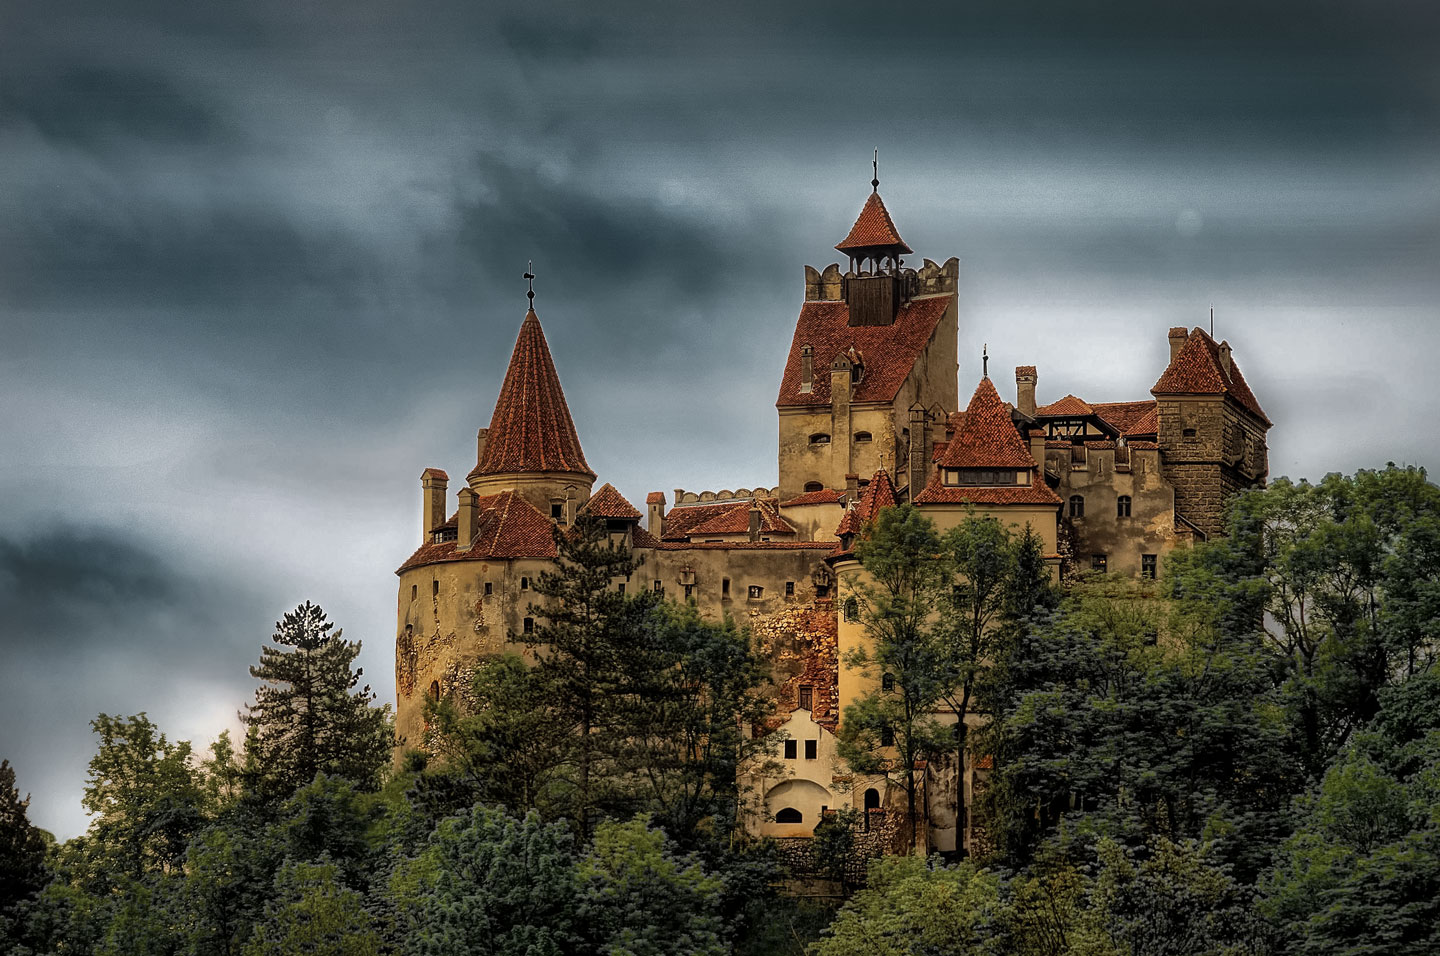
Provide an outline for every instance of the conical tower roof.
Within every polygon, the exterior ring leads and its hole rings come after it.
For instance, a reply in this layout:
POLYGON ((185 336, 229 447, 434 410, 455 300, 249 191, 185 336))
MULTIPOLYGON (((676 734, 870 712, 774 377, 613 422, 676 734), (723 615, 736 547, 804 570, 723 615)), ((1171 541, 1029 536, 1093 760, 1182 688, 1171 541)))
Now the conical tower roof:
POLYGON ((542 472, 576 473, 594 478, 594 473, 586 462, 540 322, 532 307, 524 318, 491 421, 482 456, 471 476, 542 472))
POLYGON ((846 238, 834 247, 840 252, 853 255, 867 254, 871 250, 884 250, 908 255, 913 252, 901 238, 881 198, 876 189, 867 199, 858 217, 846 238))

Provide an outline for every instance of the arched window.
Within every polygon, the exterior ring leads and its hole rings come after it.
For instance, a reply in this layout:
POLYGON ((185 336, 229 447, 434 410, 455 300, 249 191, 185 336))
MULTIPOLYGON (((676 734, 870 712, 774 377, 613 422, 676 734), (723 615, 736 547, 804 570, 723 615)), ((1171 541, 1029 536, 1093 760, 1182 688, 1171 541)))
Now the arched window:
POLYGON ((865 791, 863 798, 863 806, 866 811, 879 809, 879 792, 874 788, 870 788, 865 791))
POLYGON ((440 697, 440 686, 437 680, 431 682, 427 692, 428 699, 432 701, 438 701, 440 697))
POLYGON ((829 444, 831 439, 829 434, 823 433, 817 433, 810 435, 809 442, 812 446, 817 445, 829 444))
POLYGON ((1131 516, 1131 497, 1126 495, 1122 495, 1117 498, 1117 517, 1122 518, 1127 518, 1131 516))
POLYGON ((857 443, 864 443, 872 441, 872 435, 867 431, 859 431, 854 434, 853 440, 857 443))
POLYGON ((412 585, 411 598, 412 601, 417 599, 418 595, 418 585, 412 585))
POLYGON ((882 675, 882 691, 893 691, 895 687, 895 676, 891 673, 887 672, 882 675))
POLYGON ((849 622, 854 622, 859 620, 860 612, 858 600, 853 596, 846 599, 844 606, 845 621, 849 622))
POLYGON ((780 823, 793 823, 797 824, 803 822, 803 817, 800 811, 789 806, 778 811, 775 816, 775 822, 780 823))
POLYGON ((1072 518, 1083 518, 1085 510, 1084 499, 1082 495, 1072 495, 1069 499, 1069 516, 1072 518))
POLYGON ((816 481, 813 481, 804 483, 803 491, 806 493, 818 492, 824 490, 824 486, 822 482, 816 481))

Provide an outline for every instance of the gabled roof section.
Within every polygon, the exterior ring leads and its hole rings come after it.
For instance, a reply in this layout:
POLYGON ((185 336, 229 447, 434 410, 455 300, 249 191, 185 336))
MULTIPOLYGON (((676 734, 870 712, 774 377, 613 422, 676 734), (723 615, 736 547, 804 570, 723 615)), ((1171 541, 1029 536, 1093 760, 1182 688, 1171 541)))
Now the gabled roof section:
POLYGON ((1148 432, 1143 430, 1148 418, 1153 417, 1156 411, 1156 402, 1152 400, 1143 401, 1096 403, 1092 406, 1097 415, 1122 435, 1155 433, 1153 423, 1148 432))
MULTIPOLYGON (((507 491, 498 494, 478 497, 476 501, 477 514, 476 531, 469 551, 459 551, 456 540, 423 545, 398 569, 397 573, 412 567, 453 561, 519 558, 553 558, 557 555, 553 537, 554 523, 523 498, 512 492, 507 491)), ((459 525, 457 512, 441 527, 459 525)))
POLYGON ((540 322, 533 309, 528 311, 522 324, 491 421, 483 455, 471 475, 484 475, 535 472, 569 472, 594 477, 594 473, 586 462, 540 322))
POLYGON ((895 506, 898 502, 898 494, 888 471, 881 469, 875 472, 870 481, 863 490, 857 503, 846 511, 836 531, 837 537, 846 534, 857 535, 885 508, 895 506))
POLYGON ((886 326, 849 326, 849 307, 842 301, 807 301, 801 310, 783 374, 777 407, 828 406, 830 402, 830 366, 836 356, 853 348, 864 354, 864 375, 852 388, 851 402, 891 402, 899 391, 935 333, 938 323, 956 297, 947 294, 914 299, 900 308, 893 324, 886 326), (813 379, 811 392, 801 392, 802 349, 806 344, 813 349, 813 379))
POLYGON ((641 520, 642 514, 629 503, 608 481, 600 487, 580 509, 580 512, 602 518, 621 520, 641 520))
POLYGON ((1096 414, 1095 408, 1072 394, 1068 394, 1062 399, 1036 409, 1036 417, 1084 417, 1096 414))
POLYGON ((997 468, 1034 469, 1036 465, 1025 440, 1021 438, 1005 405, 988 376, 980 381, 966 410, 963 422, 947 445, 939 466, 943 468, 997 468))
POLYGON ((857 219, 845 239, 834 247, 839 251, 847 254, 860 253, 880 247, 893 247, 898 253, 909 254, 913 251, 902 240, 877 190, 868 197, 857 219))
POLYGON ((1190 334, 1185 344, 1151 390, 1153 395, 1190 394, 1230 395, 1244 407, 1262 419, 1267 425, 1271 424, 1255 398, 1233 358, 1230 362, 1230 373, 1226 376, 1221 359, 1221 347, 1229 348, 1228 343, 1217 343, 1203 330, 1197 327, 1190 334))
POLYGON ((845 500, 845 492, 832 489, 823 489, 818 491, 806 492, 781 503, 781 507, 794 507, 819 504, 843 504, 845 500))
MULTIPOLYGON (((691 527, 688 532, 691 536, 710 534, 743 534, 749 532, 751 501, 741 501, 730 505, 727 509, 711 516, 704 521, 691 527)), ((760 511, 760 533, 795 534, 797 530, 782 517, 770 502, 762 499, 754 499, 753 503, 760 511)))

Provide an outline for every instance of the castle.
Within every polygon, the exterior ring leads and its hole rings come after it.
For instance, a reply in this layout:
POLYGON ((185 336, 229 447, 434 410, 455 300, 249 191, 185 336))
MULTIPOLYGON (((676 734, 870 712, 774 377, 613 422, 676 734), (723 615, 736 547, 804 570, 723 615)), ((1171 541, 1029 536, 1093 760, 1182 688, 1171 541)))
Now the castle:
MULTIPOLYGON (((518 638, 531 630, 532 583, 556 556, 552 532, 586 514, 605 520, 611 534, 644 559, 636 581, 618 583, 693 602, 706 617, 734 616, 768 657, 785 742, 778 754, 787 774, 753 781, 752 831, 777 836, 807 836, 827 809, 850 804, 870 812, 904 804, 879 781, 845 781, 833 738, 845 705, 870 690, 874 679, 844 667, 845 650, 865 640, 862 625, 844 612, 844 589, 861 571, 850 546, 870 518, 887 505, 912 501, 944 531, 973 513, 1037 532, 1057 576, 1075 569, 1154 577, 1172 549, 1220 532, 1225 498, 1266 480, 1268 420, 1233 359, 1230 345, 1198 329, 1169 329, 1169 361, 1145 400, 1091 403, 1072 394, 1037 405, 1037 368, 1016 368, 1014 402, 1004 401, 987 374, 961 407, 957 373, 959 260, 906 265, 910 254, 878 192, 878 176, 851 231, 836 247, 848 264, 805 269, 805 295, 778 387, 778 484, 769 488, 649 493, 643 513, 597 476, 585 458, 533 301, 523 320, 490 424, 478 432, 476 459, 451 509, 446 471, 429 467, 422 472, 420 546, 400 567, 396 650, 397 732, 402 740, 423 740, 423 698, 454 693, 480 658, 523 647, 518 638)), ((922 839, 930 849, 949 850, 970 841, 968 821, 956 821, 939 798, 930 802, 922 839)), ((936 793, 977 784, 975 768, 929 768, 925 785, 936 793)))

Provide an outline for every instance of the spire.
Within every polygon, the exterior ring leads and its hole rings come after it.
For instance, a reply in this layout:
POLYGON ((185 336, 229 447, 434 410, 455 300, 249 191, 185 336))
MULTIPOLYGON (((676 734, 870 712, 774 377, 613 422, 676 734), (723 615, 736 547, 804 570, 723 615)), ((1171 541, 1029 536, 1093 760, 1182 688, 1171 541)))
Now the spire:
POLYGON ((855 259, 873 258, 878 260, 884 258, 896 259, 903 254, 911 254, 912 250, 902 240, 878 192, 878 146, 872 162, 873 174, 871 182, 872 190, 848 235, 835 249, 855 259))
POLYGON ((1020 436, 1009 413, 990 379, 986 377, 981 379, 966 410, 964 421, 954 438, 947 444, 940 461, 941 467, 960 468, 966 467, 1034 469, 1035 462, 1026 443, 1020 436))
POLYGON ((873 169, 874 171, 872 181, 872 193, 878 193, 878 187, 879 183, 878 176, 878 147, 876 147, 874 152, 873 169))
POLYGON ((586 462, 540 322, 532 307, 525 315, 492 417, 482 456, 471 476, 537 472, 555 472, 581 474, 593 479, 594 473, 586 462))

